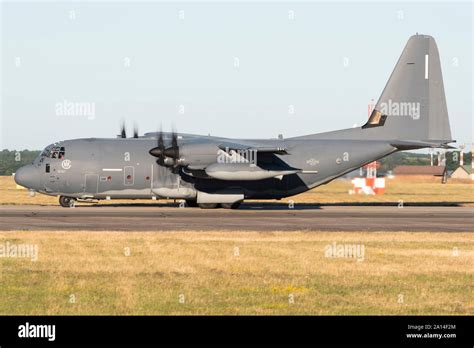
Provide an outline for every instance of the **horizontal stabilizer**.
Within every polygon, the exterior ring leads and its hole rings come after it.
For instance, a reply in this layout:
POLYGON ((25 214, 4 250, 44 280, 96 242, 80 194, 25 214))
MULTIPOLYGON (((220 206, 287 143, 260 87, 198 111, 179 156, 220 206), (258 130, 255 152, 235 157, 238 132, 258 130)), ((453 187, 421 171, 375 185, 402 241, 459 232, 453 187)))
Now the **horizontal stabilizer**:
POLYGON ((425 148, 429 147, 430 148, 439 148, 450 149, 454 149, 456 148, 452 146, 447 143, 452 142, 454 141, 444 142, 440 141, 442 142, 428 141, 430 142, 422 141, 399 140, 397 140, 390 143, 391 145, 399 150, 409 150, 425 148))

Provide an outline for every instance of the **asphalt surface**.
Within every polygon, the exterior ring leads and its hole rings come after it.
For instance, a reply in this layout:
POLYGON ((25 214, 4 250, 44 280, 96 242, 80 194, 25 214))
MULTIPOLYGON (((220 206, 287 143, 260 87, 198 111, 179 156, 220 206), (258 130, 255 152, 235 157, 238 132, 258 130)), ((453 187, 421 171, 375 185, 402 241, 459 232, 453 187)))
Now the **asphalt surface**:
POLYGON ((206 210, 195 208, 181 208, 170 206, 154 205, 78 206, 74 208, 64 208, 57 206, 0 206, 0 231, 19 230, 54 230, 69 231, 80 230, 101 231, 105 230, 120 231, 297 231, 417 231, 444 232, 474 232, 474 207, 406 206, 400 209, 396 206, 333 206, 299 205, 291 210, 284 204, 246 204, 237 210, 218 209, 206 210))

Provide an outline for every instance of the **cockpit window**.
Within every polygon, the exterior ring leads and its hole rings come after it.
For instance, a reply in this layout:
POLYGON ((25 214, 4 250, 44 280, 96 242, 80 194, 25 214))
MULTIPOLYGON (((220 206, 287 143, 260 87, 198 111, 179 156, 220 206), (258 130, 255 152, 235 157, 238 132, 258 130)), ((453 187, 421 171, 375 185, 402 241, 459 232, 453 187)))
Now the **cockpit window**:
POLYGON ((55 159, 63 159, 65 156, 65 147, 59 146, 51 146, 53 147, 48 147, 42 152, 41 156, 44 157, 55 159))
POLYGON ((58 146, 54 146, 51 150, 51 158, 56 159, 63 159, 65 155, 65 148, 63 147, 58 146))
POLYGON ((42 152, 40 156, 43 157, 47 157, 49 158, 51 154, 50 148, 49 146, 45 148, 42 152))

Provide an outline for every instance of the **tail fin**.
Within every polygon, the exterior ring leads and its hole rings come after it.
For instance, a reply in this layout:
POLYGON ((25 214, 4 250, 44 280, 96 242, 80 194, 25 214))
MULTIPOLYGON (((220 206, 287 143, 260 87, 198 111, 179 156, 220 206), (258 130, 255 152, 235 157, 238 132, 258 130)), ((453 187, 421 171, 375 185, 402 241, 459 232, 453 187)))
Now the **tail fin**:
POLYGON ((386 139, 400 140, 406 144, 410 141, 437 144, 445 144, 452 141, 439 55, 435 41, 431 36, 418 34, 411 37, 405 47, 368 121, 362 128, 364 129, 371 128, 370 133, 386 139))

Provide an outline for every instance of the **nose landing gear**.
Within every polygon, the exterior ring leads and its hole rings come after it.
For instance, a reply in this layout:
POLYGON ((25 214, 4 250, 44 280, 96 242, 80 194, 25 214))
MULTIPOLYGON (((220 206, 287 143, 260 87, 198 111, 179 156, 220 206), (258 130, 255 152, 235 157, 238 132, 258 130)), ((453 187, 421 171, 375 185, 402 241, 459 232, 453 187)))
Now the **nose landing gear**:
POLYGON ((59 202, 62 207, 67 207, 71 208, 75 206, 76 200, 75 198, 70 197, 60 196, 59 198, 59 202))

